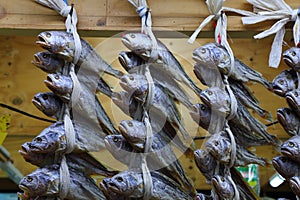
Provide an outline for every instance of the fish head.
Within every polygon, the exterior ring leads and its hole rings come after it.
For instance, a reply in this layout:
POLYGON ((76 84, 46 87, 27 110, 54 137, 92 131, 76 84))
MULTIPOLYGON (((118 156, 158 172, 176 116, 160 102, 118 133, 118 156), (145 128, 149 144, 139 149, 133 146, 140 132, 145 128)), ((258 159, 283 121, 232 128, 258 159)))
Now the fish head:
POLYGON ((290 67, 297 71, 299 70, 300 64, 300 48, 296 47, 293 47, 283 52, 283 59, 286 64, 290 67))
POLYGON ((41 111, 46 115, 50 117, 52 117, 58 114, 58 113, 61 109, 63 103, 54 93, 50 92, 44 92, 40 93, 37 93, 32 100, 32 103, 41 111))
POLYGON ((277 110, 277 118, 279 122, 286 132, 290 135, 294 136, 298 134, 299 120, 295 113, 289 108, 280 108, 278 109, 277 110))
POLYGON ((61 97, 63 97, 63 99, 68 101, 70 98, 72 91, 73 87, 73 83, 71 77, 66 75, 62 75, 62 74, 57 73, 55 74, 49 74, 48 73, 47 78, 44 82, 49 89, 56 94, 61 97))
POLYGON ((228 138, 225 137, 221 135, 222 131, 221 133, 217 133, 211 136, 212 137, 208 139, 205 145, 206 145, 207 151, 215 158, 220 161, 224 163, 228 163, 230 160, 231 148, 231 144, 228 138))
POLYGON ((201 172, 210 172, 215 166, 216 162, 212 156, 210 155, 208 151, 202 149, 198 149, 194 151, 194 159, 195 161, 197 166, 201 172))
POLYGON ((232 184, 226 177, 218 175, 214 175, 216 176, 213 176, 212 181, 211 179, 212 184, 215 189, 217 193, 221 198, 228 199, 232 199, 234 196, 235 192, 234 188, 232 184))
POLYGON ((58 122, 54 124, 53 124, 46 128, 37 136, 30 142, 28 142, 28 146, 30 150, 31 151, 41 153, 52 153, 56 151, 57 149, 61 148, 61 144, 62 146, 65 134, 63 124, 63 122, 58 122))
POLYGON ((198 103, 193 105, 190 111, 190 114, 193 120, 199 125, 203 128, 207 130, 209 126, 211 117, 211 109, 205 104, 198 103))
MULTIPOLYGON (((142 198, 144 189, 143 186, 143 181, 141 176, 137 176, 135 172, 129 171, 125 171, 118 174, 117 174, 111 178, 106 178, 100 183, 100 187, 105 194, 109 195, 109 193, 114 193, 119 195, 122 197, 128 197, 134 194, 140 194, 142 198)), ((135 196, 133 197, 137 197, 139 196, 135 196)))
POLYGON ((288 179, 294 176, 298 173, 299 169, 297 162, 293 161, 293 160, 288 158, 284 156, 278 156, 272 159, 272 163, 277 172, 283 177, 287 179, 288 179))
POLYGON ((281 152, 283 155, 288 157, 294 160, 300 160, 300 150, 299 146, 300 142, 300 136, 296 135, 298 136, 294 136, 287 140, 283 143, 282 142, 281 148, 281 152))
POLYGON ((104 138, 104 142, 107 149, 116 159, 124 163, 129 163, 127 159, 130 158, 130 155, 133 154, 133 148, 127 140, 121 135, 109 135, 104 138))
POLYGON ((23 157, 25 161, 37 166, 39 166, 45 159, 48 155, 49 154, 43 153, 39 153, 35 151, 31 151, 30 144, 28 141, 21 146, 22 148, 19 152, 23 157))
POLYGON ((151 57, 152 45, 152 41, 148 35, 147 34, 139 33, 127 33, 129 34, 124 34, 121 41, 127 48, 136 54, 143 57, 144 58, 148 59, 151 57))
POLYGON ((295 195, 300 196, 300 180, 298 176, 295 176, 290 179, 289 180, 289 184, 291 189, 295 195))
POLYGON ((33 64, 42 70, 47 73, 55 73, 59 71, 64 67, 65 63, 64 59, 61 58, 55 54, 52 53, 48 51, 43 51, 35 54, 34 55, 34 60, 32 61, 32 65, 33 64))
POLYGON ((72 61, 74 56, 75 46, 74 39, 72 34, 64 31, 46 31, 39 34, 36 43, 44 49, 49 51, 49 52, 57 54, 68 61, 72 61))
POLYGON ((285 97, 288 104, 292 109, 296 109, 297 110, 300 104, 300 90, 298 89, 297 89, 286 93, 285 97))
POLYGON ((226 91, 220 88, 216 87, 211 87, 207 89, 202 91, 199 96, 203 103, 207 105, 209 107, 214 110, 217 110, 224 113, 230 113, 230 98, 226 91))
POLYGON ((209 67, 212 68, 218 67, 222 70, 229 70, 227 69, 230 65, 230 58, 225 48, 215 43, 208 43, 196 49, 193 52, 193 59, 197 62, 204 65, 209 67))
POLYGON ((133 52, 131 51, 121 51, 119 54, 118 59, 123 68, 128 72, 132 70, 134 68, 143 64, 144 64, 145 61, 139 56, 133 52))
POLYGON ((296 89, 295 84, 296 74, 292 74, 292 70, 286 70, 282 72, 277 76, 273 79, 272 84, 272 91, 276 94, 280 96, 284 97, 286 93, 294 89, 295 87, 296 89))
POLYGON ((120 79, 120 84, 123 89, 129 93, 137 95, 141 95, 145 94, 148 90, 148 84, 145 76, 144 75, 134 74, 124 74, 120 79))
POLYGON ((122 120, 119 125, 119 129, 126 140, 133 145, 139 147, 140 149, 144 149, 144 146, 146 142, 146 127, 143 122, 142 122, 135 120, 122 120))

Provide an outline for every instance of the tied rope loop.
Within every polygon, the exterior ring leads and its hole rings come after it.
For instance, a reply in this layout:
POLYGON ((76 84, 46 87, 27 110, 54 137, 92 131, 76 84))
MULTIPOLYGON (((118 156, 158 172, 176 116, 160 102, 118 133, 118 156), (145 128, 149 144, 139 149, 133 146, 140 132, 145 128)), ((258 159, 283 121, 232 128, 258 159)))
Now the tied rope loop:
POLYGON ((75 131, 74 126, 70 118, 69 109, 66 109, 65 112, 64 121, 64 125, 66 137, 66 154, 67 154, 71 153, 74 149, 75 145, 75 131))
POLYGON ((65 155, 62 158, 59 170, 60 178, 59 176, 60 182, 60 187, 59 198, 62 200, 66 198, 69 192, 70 188, 70 175, 65 155))
POLYGON ((237 112, 237 106, 238 108, 237 101, 237 100, 234 94, 233 93, 232 89, 231 89, 229 84, 228 82, 228 78, 227 76, 223 76, 226 78, 224 78, 225 88, 227 91, 229 95, 230 99, 230 112, 227 118, 227 120, 231 120, 232 119, 236 116, 237 112))
POLYGON ((235 158, 236 160, 236 143, 233 133, 231 131, 229 126, 227 122, 226 121, 225 130, 229 136, 229 137, 231 141, 231 148, 232 146, 230 157, 230 162, 228 166, 229 169, 234 166, 235 158))
POLYGON ((300 89, 300 72, 297 72, 298 85, 297 89, 300 89))
POLYGON ((294 21, 293 34, 295 46, 299 43, 300 33, 300 27, 299 8, 294 10, 283 0, 272 1, 268 0, 246 0, 253 5, 253 9, 256 14, 252 16, 241 17, 243 24, 254 24, 265 21, 270 20, 278 20, 272 27, 254 36, 255 39, 261 39, 271 35, 275 33, 275 37, 272 44, 271 51, 269 57, 269 66, 276 68, 278 67, 281 59, 282 50, 282 46, 284 38, 285 32, 285 26, 289 21, 294 21))

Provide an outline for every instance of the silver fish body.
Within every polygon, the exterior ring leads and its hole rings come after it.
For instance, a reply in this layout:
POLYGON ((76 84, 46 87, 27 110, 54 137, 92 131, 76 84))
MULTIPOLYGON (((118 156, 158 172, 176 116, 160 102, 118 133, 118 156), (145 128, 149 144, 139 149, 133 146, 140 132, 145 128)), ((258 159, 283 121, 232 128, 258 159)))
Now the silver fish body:
POLYGON ((58 96, 51 92, 40 92, 42 93, 37 93, 32 100, 32 103, 41 111, 47 116, 50 117, 57 119, 59 118, 59 113, 61 110, 63 106, 63 103, 58 96))
POLYGON ((297 135, 290 138, 283 143, 282 142, 281 149, 281 153, 285 156, 289 158, 298 162, 300 162, 300 136, 297 135))
POLYGON ((230 57, 226 49, 222 46, 216 43, 208 43, 194 50, 193 54, 193 58, 195 61, 200 63, 207 67, 214 68, 217 66, 221 74, 228 75, 230 78, 244 82, 252 81, 257 82, 263 85, 268 89, 271 89, 271 83, 263 77, 262 74, 252 69, 246 65, 236 58, 234 65, 235 66, 234 70, 230 70, 231 64, 230 57))
MULTIPOLYGON (((180 181, 185 188, 190 191, 195 191, 194 187, 186 176, 184 171, 181 165, 173 151, 169 143, 171 141, 166 141, 163 136, 158 133, 153 133, 152 145, 150 149, 151 154, 149 157, 149 163, 155 163, 156 166, 151 167, 151 169, 155 169, 154 167, 164 168, 163 170, 166 172, 165 175, 173 177, 180 181)), ((128 121, 122 121, 119 126, 121 133, 132 146, 137 149, 141 152, 145 151, 146 142, 147 138, 147 130, 146 126, 142 123, 134 120, 128 121)), ((153 164, 147 164, 151 166, 153 164)))
POLYGON ((145 64, 145 60, 144 60, 139 56, 133 52, 131 51, 121 51, 119 54, 118 59, 123 68, 129 73, 135 68, 135 67, 140 66, 145 64))
POLYGON ((34 55, 34 59, 32 62, 34 65, 42 70, 47 73, 62 73, 64 65, 65 65, 65 61, 64 59, 59 57, 59 56, 48 51, 43 51, 35 54, 34 55))
MULTIPOLYGON (((111 178, 106 178, 100 183, 100 187, 103 192, 107 198, 112 200, 127 199, 143 199, 144 195, 144 186, 143 177, 141 172, 131 171, 125 171, 118 174, 111 178)), ((162 199, 169 200, 180 200, 184 199, 189 200, 195 199, 185 192, 186 191, 181 190, 179 185, 175 182, 166 177, 162 174, 153 171, 151 172, 152 182, 153 183, 152 188, 152 194, 149 200, 158 200, 162 199)))
MULTIPOLYGON (((74 58, 75 46, 74 38, 72 34, 64 31, 46 31, 39 34, 36 43, 46 50, 50 51, 50 52, 58 55, 63 58, 68 62, 72 62, 74 58)), ((81 38, 82 51, 80 55, 79 61, 76 65, 80 66, 81 70, 86 71, 86 70, 92 72, 97 78, 100 74, 105 73, 109 74, 118 78, 124 74, 122 72, 114 69, 108 64, 100 57, 89 43, 82 39, 81 38)))
POLYGON ((296 114, 300 117, 300 89, 296 89, 286 93, 285 97, 288 104, 290 108, 294 110, 296 114))
MULTIPOLYGON (((186 73, 181 65, 177 60, 175 57, 163 43, 158 40, 158 46, 157 50, 158 56, 157 60, 154 60, 154 62, 161 63, 163 68, 173 77, 180 82, 182 82, 186 85, 188 86, 198 95, 201 91, 186 73)), ((151 38, 148 35, 139 33, 128 33, 130 34, 126 34, 122 37, 122 41, 125 46, 132 51, 140 56, 147 61, 150 61, 156 58, 151 58, 152 44, 151 38)))
POLYGON ((295 136, 299 134, 300 132, 300 121, 299 117, 292 109, 288 108, 281 108, 277 109, 277 118, 279 122, 286 132, 288 134, 291 136, 295 136))
MULTIPOLYGON (((43 153, 55 153, 59 148, 62 152, 66 150, 66 143, 64 123, 62 122, 56 122, 43 130, 40 134, 33 139, 32 142, 26 143, 32 152, 43 153)), ((77 122, 73 123, 75 131, 75 143, 74 152, 98 151, 104 147, 103 139, 106 135, 100 131, 96 132, 93 128, 84 124, 80 124, 77 122)))
POLYGON ((291 70, 285 70, 283 71, 273 79, 272 84, 272 91, 276 94, 282 97, 284 97, 286 93, 295 89, 298 87, 298 80, 297 75, 295 71, 290 69, 291 70))
POLYGON ((297 47, 293 47, 283 52, 283 59, 286 64, 293 69, 293 70, 298 71, 300 70, 300 48, 297 47))
POLYGON ((287 157, 283 156, 278 156, 272 159, 272 163, 274 167, 279 174, 286 179, 289 179, 298 174, 298 173, 300 169, 297 162, 287 157))
POLYGON ((200 149, 199 149, 195 151, 194 152, 194 159, 197 166, 200 171, 205 177, 208 183, 209 182, 210 182, 212 178, 215 174, 215 170, 217 165, 217 161, 214 158, 208 151, 200 149))
MULTIPOLYGON (((29 174, 22 179, 19 184, 19 188, 23 190, 28 196, 33 197, 44 196, 55 197, 59 197, 60 191, 60 186, 59 165, 53 165, 45 166, 44 168, 40 168, 29 174)), ((67 194, 66 199, 72 199, 77 200, 82 199, 86 199, 87 196, 92 200, 106 199, 102 192, 91 178, 81 173, 69 169, 70 175, 70 188, 67 194)))

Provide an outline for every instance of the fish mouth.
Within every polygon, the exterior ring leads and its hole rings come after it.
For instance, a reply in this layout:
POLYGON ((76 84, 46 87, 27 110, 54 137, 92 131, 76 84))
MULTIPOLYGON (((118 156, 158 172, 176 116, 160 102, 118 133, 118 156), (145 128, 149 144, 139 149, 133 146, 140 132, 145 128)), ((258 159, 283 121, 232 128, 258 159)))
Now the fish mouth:
POLYGON ((50 76, 51 75, 48 75, 46 80, 44 80, 44 82, 49 89, 53 91, 57 90, 56 89, 56 88, 52 79, 50 76))
POLYGON ((298 181, 297 181, 294 177, 290 179, 289 182, 291 188, 294 193, 298 196, 300 193, 300 186, 298 181))
POLYGON ((279 122, 282 126, 286 127, 287 124, 285 114, 283 111, 284 110, 278 109, 277 112, 277 118, 279 122))
POLYGON ((286 156, 288 157, 292 157, 294 155, 289 151, 290 150, 284 147, 281 148, 281 153, 286 156))
POLYGON ((218 184, 219 186, 218 181, 217 177, 212 177, 211 182, 214 188, 218 188, 218 184))
POLYGON ((38 41, 37 39, 36 44, 46 50, 50 50, 49 51, 51 50, 51 46, 47 40, 46 38, 41 35, 38 35, 38 41))
POLYGON ((125 122, 122 123, 122 121, 119 125, 118 129, 119 127, 119 129, 122 134, 122 135, 126 135, 127 131, 126 125, 122 124, 125 122))
POLYGON ((33 100, 32 98, 32 102, 37 108, 37 109, 43 112, 44 111, 44 107, 42 105, 40 101, 37 97, 34 96, 33 100))
POLYGON ((279 161, 276 161, 278 160, 274 158, 273 160, 272 158, 272 164, 276 170, 276 171, 280 171, 277 169, 281 169, 281 164, 280 166, 279 161))
POLYGON ((200 95, 199 95, 202 102, 209 107, 211 107, 211 104, 209 98, 205 95, 200 93, 200 95))
POLYGON ((290 95, 292 94, 287 93, 285 97, 288 104, 291 108, 293 108, 297 107, 296 102, 295 103, 294 98, 290 95))
POLYGON ((290 67, 292 68, 294 65, 294 63, 292 59, 287 55, 283 55, 283 59, 286 64, 290 67))
POLYGON ((134 50, 131 45, 131 44, 130 40, 126 37, 122 37, 121 41, 124 45, 126 47, 131 50, 134 50))
POLYGON ((280 87, 272 84, 272 92, 273 92, 278 95, 282 97, 284 97, 285 93, 280 87))
POLYGON ((25 195, 28 194, 29 190, 28 187, 21 183, 20 182, 19 187, 20 189, 24 191, 25 195))
POLYGON ((44 67, 43 66, 43 63, 41 59, 39 57, 39 55, 38 57, 35 53, 34 56, 34 60, 31 61, 31 63, 40 68, 44 67))

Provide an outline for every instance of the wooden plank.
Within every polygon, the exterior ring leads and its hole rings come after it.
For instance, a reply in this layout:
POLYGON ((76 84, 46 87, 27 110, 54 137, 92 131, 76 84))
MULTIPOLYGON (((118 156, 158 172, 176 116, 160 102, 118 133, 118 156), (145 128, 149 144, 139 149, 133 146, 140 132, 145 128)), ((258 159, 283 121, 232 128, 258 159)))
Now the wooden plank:
MULTIPOLYGON (((82 1, 75 0, 71 2, 75 5, 79 18, 78 29, 88 31, 122 31, 140 27, 140 20, 133 7, 126 1, 113 0, 109 1, 104 0, 98 1, 94 0, 82 1)), ((39 5, 33 1, 22 1, 12 0, 10 1, 0 0, 0 33, 4 34, 6 29, 16 29, 23 30, 28 33, 28 30, 64 29, 64 19, 52 10, 48 9, 43 6, 39 5)), ((163 1, 158 1, 150 0, 148 3, 152 11, 153 29, 157 30, 190 31, 194 31, 199 25, 209 14, 205 1, 194 0, 186 1, 175 0, 163 1)), ((228 31, 260 31, 270 26, 273 22, 267 22, 256 25, 246 26, 242 25, 240 17, 232 13, 228 13, 228 31)), ((251 6, 246 2, 236 1, 226 1, 225 6, 248 10, 251 11, 251 6)), ((295 1, 290 0, 285 1, 294 8, 298 6, 295 1)), ((213 31, 213 23, 203 29, 203 31, 213 31)))

